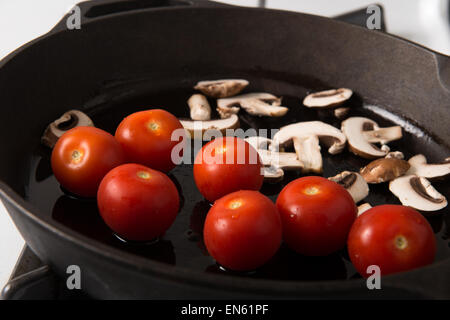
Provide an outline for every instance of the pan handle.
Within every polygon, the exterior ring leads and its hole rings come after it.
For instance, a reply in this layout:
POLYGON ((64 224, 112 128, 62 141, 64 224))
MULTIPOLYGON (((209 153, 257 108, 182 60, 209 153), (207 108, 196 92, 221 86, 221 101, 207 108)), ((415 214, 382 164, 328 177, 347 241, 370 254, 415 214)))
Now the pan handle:
POLYGON ((82 27, 83 23, 109 15, 124 12, 138 10, 148 10, 161 8, 174 7, 234 7, 231 5, 220 3, 209 0, 98 0, 94 1, 87 1, 76 4, 58 23, 49 33, 67 30, 69 19, 73 18, 75 14, 80 14, 80 26, 82 27))

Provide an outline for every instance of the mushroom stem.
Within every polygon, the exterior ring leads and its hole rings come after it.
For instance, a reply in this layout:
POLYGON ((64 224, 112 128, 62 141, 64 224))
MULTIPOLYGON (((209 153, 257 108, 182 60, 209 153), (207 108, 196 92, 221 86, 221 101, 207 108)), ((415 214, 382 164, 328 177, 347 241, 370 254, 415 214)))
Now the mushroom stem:
POLYGON ((394 141, 402 138, 402 128, 399 126, 394 126, 392 127, 382 128, 374 130, 364 131, 362 133, 367 142, 372 143, 377 143, 386 144, 392 141, 394 141))
POLYGON ((305 173, 313 172, 316 173, 322 173, 322 158, 320 150, 319 139, 317 136, 308 136, 304 137, 294 137, 293 140, 294 148, 296 152, 298 158, 303 164, 302 172, 305 173))
POLYGON ((188 103, 190 110, 190 116, 192 120, 198 120, 202 121, 206 120, 210 120, 211 116, 211 108, 205 96, 200 94, 193 94, 189 99, 187 103, 188 103))

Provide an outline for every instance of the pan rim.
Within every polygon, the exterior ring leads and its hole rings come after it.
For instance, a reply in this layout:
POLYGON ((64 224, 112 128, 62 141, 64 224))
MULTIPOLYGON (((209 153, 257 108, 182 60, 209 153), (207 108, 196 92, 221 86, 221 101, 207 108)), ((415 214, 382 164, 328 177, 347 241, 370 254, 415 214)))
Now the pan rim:
MULTIPOLYGON (((61 238, 76 245, 79 249, 89 251, 112 262, 135 272, 142 271, 164 277, 167 281, 178 281, 204 287, 210 287, 212 283, 224 289, 231 291, 238 289, 251 293, 276 292, 287 294, 306 292, 327 292, 361 287, 364 283, 364 279, 311 281, 295 281, 241 278, 241 277, 217 275, 178 266, 167 268, 167 264, 145 258, 111 247, 68 228, 54 220, 41 218, 46 215, 37 215, 32 212, 41 212, 22 197, 4 182, 0 179, 0 196, 30 220, 41 227, 61 238)), ((258 8, 247 8, 227 6, 223 7, 207 7, 181 6, 179 7, 168 7, 129 11, 121 13, 115 13, 89 20, 83 23, 89 24, 100 23, 107 19, 114 19, 121 16, 160 10, 247 10, 251 11, 260 10, 276 12, 283 14, 313 17, 319 21, 334 21, 334 23, 345 25, 350 28, 364 28, 328 18, 307 14, 278 10, 258 8)), ((23 45, 6 56, 0 63, 0 69, 28 48, 43 40, 67 31, 55 29, 23 45)), ((393 35, 378 33, 378 36, 387 37, 395 41, 399 41, 430 54, 437 60, 440 57, 448 58, 448 57, 423 46, 393 35)), ((431 265, 400 274, 415 277, 422 273, 449 263, 450 257, 435 262, 431 265)), ((383 278, 386 284, 395 283, 399 274, 387 276, 383 278)))

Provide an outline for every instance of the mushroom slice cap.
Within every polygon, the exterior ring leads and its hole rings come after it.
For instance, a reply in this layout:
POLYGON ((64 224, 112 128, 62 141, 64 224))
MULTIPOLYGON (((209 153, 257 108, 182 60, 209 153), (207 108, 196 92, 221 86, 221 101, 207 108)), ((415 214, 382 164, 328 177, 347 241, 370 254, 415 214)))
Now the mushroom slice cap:
POLYGON ((267 103, 258 99, 252 98, 250 99, 245 99, 240 102, 241 107, 250 114, 253 115, 260 116, 279 117, 283 116, 290 110, 286 107, 280 106, 274 106, 267 103))
POLYGON ((239 119, 237 115, 233 115, 226 119, 223 119, 204 121, 180 120, 181 123, 186 131, 188 135, 191 139, 205 139, 205 132, 209 130, 215 130, 220 131, 221 134, 225 134, 227 129, 235 129, 239 127, 239 119))
POLYGON ((188 100, 188 105, 190 109, 190 116, 192 120, 200 120, 202 121, 211 119, 211 108, 208 101, 204 95, 200 94, 193 94, 188 100))
POLYGON ((353 93, 352 90, 345 88, 341 88, 339 89, 335 89, 318 92, 310 94, 304 98, 303 103, 306 106, 312 108, 326 108, 335 107, 340 105, 351 97, 353 93))
POLYGON ((450 176, 450 162, 445 162, 441 164, 428 164, 425 156, 421 154, 418 154, 409 159, 408 162, 411 166, 407 174, 412 174, 416 175, 420 177, 424 177, 429 179, 446 178, 450 176))
POLYGON ((361 175, 357 172, 343 171, 343 172, 333 177, 328 178, 328 179, 337 183, 344 187, 350 194, 355 202, 356 203, 362 200, 368 196, 369 192, 369 187, 367 183, 361 175))
POLYGON ((204 94, 210 97, 217 98, 224 98, 233 96, 239 94, 243 89, 249 85, 249 81, 242 79, 221 79, 219 80, 214 80, 202 81, 198 82, 194 88, 195 89, 200 91, 204 94))
POLYGON ((376 131, 379 129, 378 124, 374 121, 370 119, 363 117, 350 117, 342 122, 341 129, 347 138, 350 151, 359 156, 369 159, 373 159, 382 157, 386 156, 389 151, 389 147, 384 145, 380 148, 377 147, 372 143, 367 140, 369 138, 363 133, 366 131, 376 131))
POLYGON ((91 118, 81 111, 77 110, 69 110, 63 114, 60 118, 49 124, 45 130, 43 135, 41 138, 41 142, 48 147, 53 148, 58 140, 64 133, 73 128, 79 126, 95 126, 91 118))
POLYGON ((369 183, 375 184, 390 181, 405 174, 410 167, 409 163, 404 160, 399 159, 395 158, 382 158, 373 161, 363 168, 362 168, 360 172, 363 178, 369 183))
POLYGON ((427 179, 413 175, 407 175, 396 179, 390 182, 389 188, 393 194, 397 196, 403 205, 412 207, 422 211, 436 211, 445 208, 447 205, 447 199, 435 189, 427 179))
POLYGON ((368 204, 367 202, 365 203, 364 203, 358 206, 358 213, 357 215, 358 217, 368 210, 373 208, 372 207, 369 202, 368 204))

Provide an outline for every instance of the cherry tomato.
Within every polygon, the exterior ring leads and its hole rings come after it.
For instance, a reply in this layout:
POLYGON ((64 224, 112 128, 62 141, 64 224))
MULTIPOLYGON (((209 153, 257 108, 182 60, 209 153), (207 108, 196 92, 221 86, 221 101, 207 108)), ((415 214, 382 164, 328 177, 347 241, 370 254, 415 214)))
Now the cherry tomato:
POLYGON ((270 199, 258 192, 245 190, 229 194, 216 201, 208 213, 204 228, 204 240, 208 251, 213 258, 223 266, 232 270, 243 271, 256 269, 268 261, 279 249, 282 238, 282 228, 279 215, 275 206, 270 199))
MULTIPOLYGON (((178 129, 183 130, 183 126, 175 116, 164 110, 156 109, 133 113, 125 118, 119 125, 116 131, 115 136, 122 146, 128 161, 129 162, 142 164, 151 168, 165 172, 168 172, 176 166, 172 158, 172 149, 184 139, 182 138, 172 140, 172 133, 178 129)), ((183 135, 185 131, 181 131, 183 135)))
POLYGON ((436 243, 432 228, 426 219, 418 212, 412 208, 399 205, 381 205, 370 209, 357 218, 351 229, 348 240, 348 250, 351 261, 357 270, 362 276, 367 277, 371 275, 367 273, 367 267, 371 265, 377 265, 380 269, 381 274, 384 275, 417 268, 432 263, 434 259, 436 251, 436 243))
POLYGON ((112 170, 105 176, 100 185, 97 198, 98 207, 101 215, 106 224, 118 235, 126 240, 141 241, 148 241, 160 236, 171 226, 175 219, 179 209, 179 196, 177 188, 167 175, 161 172, 138 164, 124 164, 112 170))
POLYGON ((197 155, 194 164, 194 178, 197 186, 200 192, 207 200, 214 201, 231 192, 242 190, 259 190, 263 183, 262 164, 257 151, 249 144, 244 140, 234 137, 224 137, 213 140, 204 146, 197 155))
POLYGON ((102 179, 110 170, 124 162, 124 156, 120 144, 116 141, 112 135, 100 129, 93 127, 77 127, 68 131, 62 135, 54 147, 51 158, 51 163, 53 172, 56 178, 64 188, 73 193, 85 197, 94 197, 97 193, 98 187, 102 179))
POLYGON ((280 193, 276 203, 278 209, 280 213, 281 219, 283 226, 283 237, 288 246, 297 252, 305 255, 318 256, 327 255, 340 249, 345 247, 346 242, 349 231, 357 215, 357 208, 350 194, 341 186, 336 183, 325 178, 314 176, 310 176, 297 179, 289 183, 280 193))

